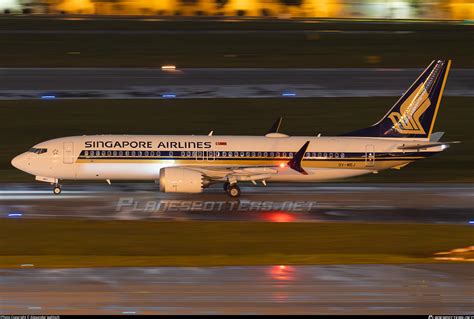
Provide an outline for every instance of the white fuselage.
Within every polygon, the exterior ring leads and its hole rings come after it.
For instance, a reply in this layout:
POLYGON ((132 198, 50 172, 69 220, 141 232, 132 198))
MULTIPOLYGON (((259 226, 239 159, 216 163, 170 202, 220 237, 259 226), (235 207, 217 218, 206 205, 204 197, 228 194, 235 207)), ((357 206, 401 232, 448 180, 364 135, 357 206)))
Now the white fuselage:
MULTIPOLYGON (((286 182, 310 182, 337 179, 360 175, 403 166, 411 162, 438 153, 444 149, 437 147, 422 151, 403 151, 397 148, 404 143, 424 143, 429 141, 417 139, 345 137, 290 137, 277 133, 272 136, 213 136, 103 135, 67 137, 50 140, 35 145, 33 149, 42 149, 42 152, 26 152, 16 157, 12 162, 14 166, 44 181, 61 180, 158 180, 161 168, 174 166, 217 169, 221 167, 240 167, 276 165, 278 172, 268 177, 267 181, 286 182), (309 174, 304 175, 284 165, 289 161, 306 141, 311 141, 301 165, 309 174)), ((216 176, 215 181, 223 180, 216 176)))

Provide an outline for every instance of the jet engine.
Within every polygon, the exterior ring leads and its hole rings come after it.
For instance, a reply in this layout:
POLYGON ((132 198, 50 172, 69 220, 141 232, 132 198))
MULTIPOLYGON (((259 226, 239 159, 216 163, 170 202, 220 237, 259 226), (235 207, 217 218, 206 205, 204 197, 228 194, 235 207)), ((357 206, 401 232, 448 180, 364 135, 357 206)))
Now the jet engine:
POLYGON ((191 169, 175 167, 167 167, 161 169, 159 179, 160 191, 165 192, 190 193, 201 193, 205 187, 209 186, 209 181, 204 178, 203 174, 197 171, 191 169))

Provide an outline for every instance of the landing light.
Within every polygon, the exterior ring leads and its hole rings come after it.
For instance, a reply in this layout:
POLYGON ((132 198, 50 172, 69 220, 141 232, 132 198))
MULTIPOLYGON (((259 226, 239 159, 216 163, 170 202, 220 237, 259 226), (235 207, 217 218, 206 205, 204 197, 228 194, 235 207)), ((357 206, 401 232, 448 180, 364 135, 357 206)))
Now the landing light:
POLYGON ((174 71, 176 70, 176 66, 174 65, 163 65, 161 68, 161 70, 166 71, 174 71))
POLYGON ((280 168, 282 168, 286 167, 286 164, 285 163, 281 163, 279 164, 280 168))

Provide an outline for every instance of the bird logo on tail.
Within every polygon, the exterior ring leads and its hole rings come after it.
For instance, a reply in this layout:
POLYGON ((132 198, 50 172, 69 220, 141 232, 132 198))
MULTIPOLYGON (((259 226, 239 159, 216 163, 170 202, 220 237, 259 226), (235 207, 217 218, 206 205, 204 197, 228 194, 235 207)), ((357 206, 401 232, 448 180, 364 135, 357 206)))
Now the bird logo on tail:
POLYGON ((404 102, 400 107, 400 112, 395 111, 389 114, 389 117, 393 124, 393 128, 398 132, 402 134, 427 134, 420 122, 420 118, 429 107, 431 104, 428 94, 423 83, 421 83, 404 102))

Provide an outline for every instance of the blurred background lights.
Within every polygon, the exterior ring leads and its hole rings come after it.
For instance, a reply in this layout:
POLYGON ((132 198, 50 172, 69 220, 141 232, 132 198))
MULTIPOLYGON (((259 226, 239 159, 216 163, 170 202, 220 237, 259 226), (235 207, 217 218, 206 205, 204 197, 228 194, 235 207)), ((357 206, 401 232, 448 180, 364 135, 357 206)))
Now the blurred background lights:
POLYGON ((57 96, 50 94, 44 94, 46 95, 42 95, 41 98, 41 99, 45 100, 49 100, 57 98, 55 97, 57 96))
POLYGON ((92 14, 96 13, 95 6, 92 0, 66 0, 65 1, 61 1, 57 6, 57 11, 71 12, 83 14, 92 14))
POLYGON ((20 1, 18 0, 0 0, 0 10, 4 11, 5 10, 19 10, 21 7, 20 1))
POLYGON ((474 0, 447 0, 443 1, 421 0, 368 0, 364 1, 350 0, 277 0, 273 1, 263 0, 205 0, 195 1, 161 0, 54 0, 47 1, 48 5, 46 9, 40 0, 27 1, 17 0, 0 0, 0 8, 4 13, 19 12, 26 8, 31 8, 33 13, 54 13, 116 15, 143 15, 174 16, 178 14, 184 16, 203 15, 201 16, 266 17, 291 18, 295 17, 312 18, 320 18, 393 19, 458 19, 468 21, 474 19, 474 0))

